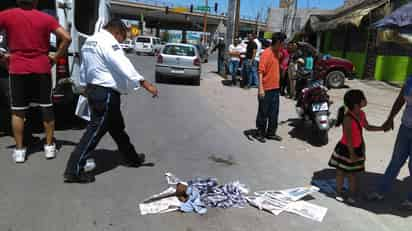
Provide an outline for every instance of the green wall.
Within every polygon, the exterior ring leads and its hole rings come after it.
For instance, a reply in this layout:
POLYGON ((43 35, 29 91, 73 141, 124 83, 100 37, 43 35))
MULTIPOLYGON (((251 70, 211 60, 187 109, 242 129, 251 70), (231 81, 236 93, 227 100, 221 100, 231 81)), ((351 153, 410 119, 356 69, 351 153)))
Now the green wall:
POLYGON ((407 76, 412 74, 412 57, 400 56, 378 56, 376 61, 375 74, 375 80, 387 81, 397 83, 402 83, 406 80, 407 76))
POLYGON ((366 57, 366 52, 360 53, 362 52, 347 52, 346 57, 346 59, 350 60, 354 65, 356 69, 356 77, 358 78, 362 78, 364 72, 366 57))
POLYGON ((332 34, 329 30, 328 32, 324 32, 324 41, 323 48, 322 52, 325 53, 325 51, 328 51, 330 47, 332 36, 332 34))

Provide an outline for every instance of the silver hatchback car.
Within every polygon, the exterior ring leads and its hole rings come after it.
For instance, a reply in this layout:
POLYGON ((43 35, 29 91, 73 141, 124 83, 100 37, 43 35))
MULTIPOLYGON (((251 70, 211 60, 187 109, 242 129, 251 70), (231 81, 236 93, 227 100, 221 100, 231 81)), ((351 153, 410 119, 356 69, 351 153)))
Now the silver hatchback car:
POLYGON ((191 79, 195 85, 200 85, 201 67, 200 55, 198 49, 193 45, 188 44, 172 43, 167 43, 163 48, 158 56, 155 71, 155 78, 156 82, 160 82, 164 81, 166 77, 173 78, 182 78, 191 79))

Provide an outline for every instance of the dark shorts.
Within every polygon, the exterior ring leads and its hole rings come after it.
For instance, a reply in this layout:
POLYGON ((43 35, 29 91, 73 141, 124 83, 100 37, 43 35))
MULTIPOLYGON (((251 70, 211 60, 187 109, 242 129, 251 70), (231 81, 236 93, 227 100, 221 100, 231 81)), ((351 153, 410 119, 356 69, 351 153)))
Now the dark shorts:
POLYGON ((52 80, 50 74, 29 74, 25 75, 10 75, 10 86, 11 110, 27 110, 30 106, 51 107, 53 106, 52 101, 52 80))

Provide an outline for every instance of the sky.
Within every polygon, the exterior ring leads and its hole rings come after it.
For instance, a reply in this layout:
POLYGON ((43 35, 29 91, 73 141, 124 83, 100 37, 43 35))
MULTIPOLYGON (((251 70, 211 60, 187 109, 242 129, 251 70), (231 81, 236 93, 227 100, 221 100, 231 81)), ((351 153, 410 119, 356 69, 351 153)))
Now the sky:
MULTIPOLYGON (((258 12, 266 13, 266 10, 269 6, 274 7, 279 7, 279 0, 241 0, 241 15, 255 18, 258 12)), ((344 0, 298 0, 298 4, 299 8, 306 8, 309 6, 310 8, 333 9, 343 5, 344 0)), ((205 1, 206 0, 148 0, 143 0, 143 2, 158 1, 158 2, 174 4, 172 5, 176 6, 189 6, 190 4, 199 5, 204 5, 205 1)), ((208 0, 209 4, 213 9, 214 3, 217 2, 219 6, 219 13, 226 12, 227 8, 228 0, 208 0)))

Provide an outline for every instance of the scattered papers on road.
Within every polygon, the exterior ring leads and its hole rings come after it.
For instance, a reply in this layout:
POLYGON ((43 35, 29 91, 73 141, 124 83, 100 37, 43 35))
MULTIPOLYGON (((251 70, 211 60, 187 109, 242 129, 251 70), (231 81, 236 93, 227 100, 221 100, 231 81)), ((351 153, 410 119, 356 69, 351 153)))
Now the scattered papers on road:
POLYGON ((158 194, 151 196, 139 204, 140 211, 142 215, 151 214, 160 214, 174 211, 193 212, 203 214, 207 212, 207 208, 232 208, 234 207, 241 208, 248 203, 260 210, 264 210, 277 216, 284 211, 296 214, 322 223, 328 209, 302 200, 302 199, 311 194, 320 190, 319 188, 314 186, 300 187, 282 190, 273 190, 257 191, 251 196, 247 196, 249 192, 249 188, 237 181, 223 185, 219 185, 216 178, 195 178, 186 183, 171 173, 166 173, 165 175, 169 188, 158 194))
POLYGON ((259 191, 254 193, 254 196, 247 197, 248 202, 253 206, 260 210, 264 210, 273 214, 277 216, 284 211, 285 211, 297 214, 307 218, 321 222, 326 214, 327 209, 304 201, 299 201, 309 195, 320 190, 314 186, 310 186, 308 187, 301 187, 277 191, 272 190, 270 191, 259 191))
POLYGON ((267 193, 260 195, 253 196, 247 197, 248 202, 253 206, 259 209, 260 210, 264 210, 273 214, 277 216, 287 208, 288 204, 292 203, 293 201, 283 195, 279 193, 275 193, 267 192, 267 193))
POLYGON ((300 187, 284 190, 278 191, 282 194, 288 197, 293 201, 297 201, 315 192, 319 192, 319 188, 314 186, 310 186, 308 187, 300 187))
POLYGON ((142 203, 139 204, 141 215, 154 214, 160 214, 174 211, 178 211, 182 203, 179 200, 176 196, 172 196, 170 195, 174 195, 176 190, 172 187, 171 187, 158 194, 152 196, 148 198, 142 203))
POLYGON ((292 203, 287 206, 286 211, 291 213, 295 213, 296 214, 304 217, 310 219, 320 222, 322 222, 326 214, 328 209, 317 205, 315 205, 305 201, 298 201, 292 203))

